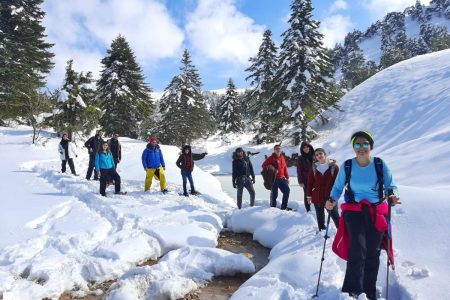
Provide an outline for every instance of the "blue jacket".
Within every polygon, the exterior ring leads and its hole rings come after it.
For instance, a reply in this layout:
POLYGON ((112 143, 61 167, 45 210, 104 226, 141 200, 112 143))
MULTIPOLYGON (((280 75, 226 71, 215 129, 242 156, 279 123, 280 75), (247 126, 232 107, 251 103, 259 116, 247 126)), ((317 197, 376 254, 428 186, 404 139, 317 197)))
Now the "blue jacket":
POLYGON ((142 157, 142 163, 144 168, 146 169, 150 168, 151 169, 156 169, 160 167, 161 165, 164 169, 165 168, 165 164, 162 152, 161 151, 159 145, 156 145, 154 149, 152 148, 151 143, 147 144, 146 148, 143 152, 142 157))
MULTIPOLYGON (((373 203, 379 202, 377 180, 377 176, 373 156, 369 165, 365 167, 361 167, 356 161, 356 157, 352 159, 352 167, 350 181, 350 185, 355 197, 355 201, 358 202, 365 199, 373 203)), ((331 197, 336 200, 339 199, 345 187, 346 176, 345 173, 345 163, 342 164, 331 192, 331 197)), ((384 187, 386 194, 388 188, 393 188, 394 194, 398 195, 398 189, 394 180, 391 171, 387 165, 383 160, 383 173, 384 187)))
POLYGON ((103 152, 99 153, 97 152, 95 156, 95 169, 96 171, 100 171, 102 169, 111 169, 115 167, 113 157, 110 151, 106 154, 103 152))

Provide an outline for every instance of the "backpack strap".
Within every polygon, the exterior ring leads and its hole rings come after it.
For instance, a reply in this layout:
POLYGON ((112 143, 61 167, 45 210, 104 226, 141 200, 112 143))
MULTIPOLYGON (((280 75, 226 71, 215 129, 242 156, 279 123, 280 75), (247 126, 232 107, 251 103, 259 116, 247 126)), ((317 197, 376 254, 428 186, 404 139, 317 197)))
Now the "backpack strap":
POLYGON ((345 161, 344 166, 346 178, 345 179, 345 184, 346 188, 345 189, 345 193, 344 197, 346 202, 355 203, 354 194, 352 190, 351 191, 350 182, 352 166, 352 159, 349 159, 345 161))
POLYGON ((378 191, 378 195, 380 202, 383 201, 384 197, 384 187, 383 168, 383 160, 378 157, 374 157, 375 171, 376 169, 377 179, 378 191))

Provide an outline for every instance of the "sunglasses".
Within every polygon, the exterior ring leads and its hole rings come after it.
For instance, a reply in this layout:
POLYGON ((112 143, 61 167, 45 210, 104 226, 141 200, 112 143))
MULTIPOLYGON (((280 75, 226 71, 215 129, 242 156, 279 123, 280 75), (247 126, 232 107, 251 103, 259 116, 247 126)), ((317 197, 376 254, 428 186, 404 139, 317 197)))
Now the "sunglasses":
POLYGON ((365 142, 363 143, 355 143, 353 147, 355 148, 353 149, 360 149, 362 146, 364 149, 368 149, 370 145, 369 142, 365 142))
POLYGON ((276 148, 273 150, 277 151, 281 150, 281 148, 276 148))

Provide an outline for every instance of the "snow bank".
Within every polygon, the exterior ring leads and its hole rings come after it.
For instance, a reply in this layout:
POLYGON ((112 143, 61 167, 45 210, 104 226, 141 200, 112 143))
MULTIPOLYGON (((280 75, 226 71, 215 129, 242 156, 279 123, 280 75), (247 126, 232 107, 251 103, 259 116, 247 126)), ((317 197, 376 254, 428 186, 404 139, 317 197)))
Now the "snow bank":
POLYGON ((255 268, 253 264, 249 259, 242 255, 234 254, 224 250, 212 248, 189 247, 176 250, 170 252, 155 265, 132 269, 121 277, 118 282, 111 287, 106 299, 110 300, 131 299, 178 299, 182 297, 186 294, 204 285, 211 280, 213 276, 232 276, 238 273, 255 273, 255 268))

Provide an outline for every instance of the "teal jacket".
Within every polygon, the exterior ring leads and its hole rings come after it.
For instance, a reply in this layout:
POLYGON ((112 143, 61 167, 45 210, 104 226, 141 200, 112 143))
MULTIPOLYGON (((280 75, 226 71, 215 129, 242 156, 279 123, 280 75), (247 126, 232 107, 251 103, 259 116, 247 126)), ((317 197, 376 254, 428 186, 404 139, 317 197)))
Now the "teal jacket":
POLYGON ((115 168, 113 157, 110 151, 109 150, 107 154, 106 154, 103 152, 99 153, 99 152, 96 153, 95 160, 95 169, 97 172, 101 170, 102 169, 110 169, 115 168))

